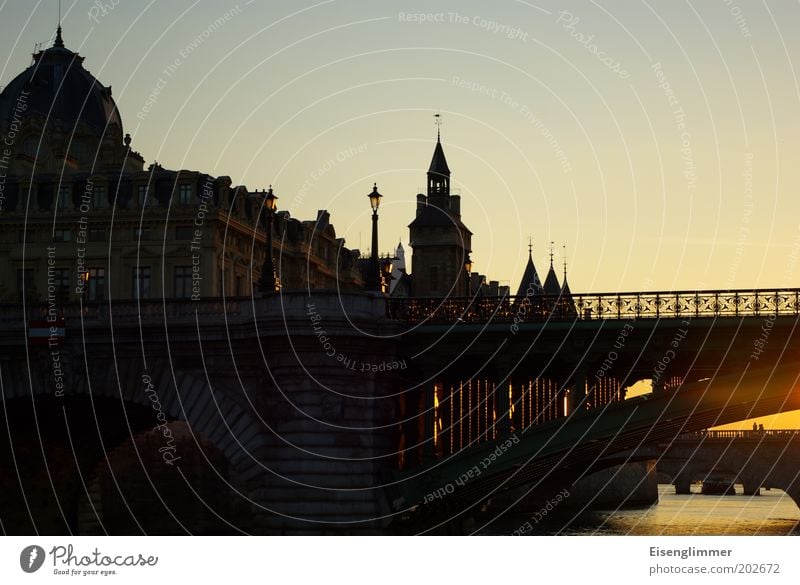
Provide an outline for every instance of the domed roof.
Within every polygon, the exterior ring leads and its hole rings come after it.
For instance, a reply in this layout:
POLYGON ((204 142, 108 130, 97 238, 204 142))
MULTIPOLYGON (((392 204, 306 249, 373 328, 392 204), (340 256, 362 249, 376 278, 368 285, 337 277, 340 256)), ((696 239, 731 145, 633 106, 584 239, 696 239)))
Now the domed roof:
POLYGON ((23 115, 39 114, 51 121, 58 121, 66 131, 70 132, 82 122, 90 126, 100 136, 111 133, 121 141, 122 123, 115 103, 111 96, 111 88, 104 86, 83 67, 83 57, 65 48, 59 27, 53 47, 33 54, 33 64, 10 82, 0 95, 0 126, 7 127, 20 111, 19 103, 27 106, 23 115))

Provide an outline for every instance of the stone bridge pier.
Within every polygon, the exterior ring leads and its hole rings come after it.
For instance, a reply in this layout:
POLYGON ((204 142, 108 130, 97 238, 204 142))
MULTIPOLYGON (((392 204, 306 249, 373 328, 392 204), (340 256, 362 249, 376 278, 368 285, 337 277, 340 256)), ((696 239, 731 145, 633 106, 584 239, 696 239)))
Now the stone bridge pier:
POLYGON ((252 493, 257 531, 270 534, 369 533, 383 529, 391 519, 381 486, 387 472, 398 465, 399 418, 397 406, 407 365, 397 352, 397 325, 385 319, 385 301, 376 295, 323 293, 281 294, 264 299, 257 315, 258 339, 244 340, 248 373, 247 392, 255 397, 264 443, 252 454, 255 483, 252 493))
POLYGON ((0 419, 9 431, 0 438, 0 486, 0 523, 6 533, 105 534, 369 533, 378 531, 390 521, 381 486, 386 472, 397 467, 400 419, 397 406, 408 364, 397 357, 396 323, 385 319, 385 299, 371 293, 318 292, 284 292, 259 299, 175 303, 101 304, 67 316, 65 338, 54 348, 26 343, 28 317, 8 315, 0 331, 0 419))

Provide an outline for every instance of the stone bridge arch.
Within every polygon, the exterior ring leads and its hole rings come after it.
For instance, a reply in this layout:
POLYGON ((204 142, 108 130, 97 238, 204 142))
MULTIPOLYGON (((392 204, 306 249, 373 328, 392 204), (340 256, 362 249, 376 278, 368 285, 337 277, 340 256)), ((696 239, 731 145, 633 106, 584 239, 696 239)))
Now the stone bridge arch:
MULTIPOLYGON (((265 472, 259 460, 265 442, 263 425, 246 399, 248 391, 206 379, 202 372, 173 368, 166 359, 149 360, 147 371, 142 367, 140 358, 123 357, 115 360, 85 362, 82 354, 63 349, 60 357, 62 388, 56 389, 50 351, 32 350, 30 362, 41 367, 19 367, 19 361, 3 360, 0 364, 2 379, 2 411, 0 419, 17 419, 16 429, 28 427, 29 437, 14 431, 9 447, 27 440, 27 451, 40 451, 39 456, 47 470, 60 466, 72 468, 43 488, 56 502, 60 514, 65 515, 61 529, 45 521, 45 532, 54 533, 79 531, 78 499, 86 494, 86 486, 97 477, 97 466, 110 454, 154 430, 164 431, 177 423, 184 423, 197 437, 201 437, 205 448, 218 453, 229 464, 229 489, 250 505, 250 495, 259 487, 256 478, 265 472), (51 410, 55 414, 47 419, 68 429, 63 433, 22 422, 34 420, 33 410, 51 410), (116 429, 110 432, 102 419, 114 416, 116 429)), ((29 531, 37 531, 36 505, 31 504, 29 531)), ((16 487, 36 499, 35 488, 18 481, 16 487)), ((0 506, 0 519, 4 515, 0 506)))

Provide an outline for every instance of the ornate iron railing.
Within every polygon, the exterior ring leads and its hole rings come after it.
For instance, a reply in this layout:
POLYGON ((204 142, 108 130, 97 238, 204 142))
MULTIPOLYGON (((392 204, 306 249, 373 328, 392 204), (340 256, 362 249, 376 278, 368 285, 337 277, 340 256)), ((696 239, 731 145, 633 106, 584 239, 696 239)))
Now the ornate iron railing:
POLYGON ((454 323, 458 322, 479 323, 493 322, 513 324, 554 320, 652 319, 659 318, 687 318, 773 316, 800 316, 800 289, 766 289, 760 290, 702 291, 578 294, 567 297, 546 295, 434 299, 430 298, 388 299, 388 317, 412 323, 454 323))
MULTIPOLYGON (((586 320, 675 318, 800 316, 800 289, 765 289, 757 290, 574 294, 568 297, 539 295, 522 296, 457 298, 387 298, 387 317, 411 323, 484 323, 491 322, 516 324, 554 320, 586 320)), ((149 319, 166 316, 172 318, 233 315, 248 313, 247 306, 253 299, 239 297, 194 300, 180 299, 151 299, 138 302, 134 300, 88 303, 81 308, 78 304, 59 305, 59 316, 103 321, 109 319, 109 311, 115 319, 149 319)), ((22 304, 0 304, 0 322, 22 319, 22 304)), ((49 310, 45 304, 37 303, 26 306, 26 319, 44 318, 49 310)))
MULTIPOLYGON (((25 315, 26 320, 47 319, 49 310, 55 311, 56 315, 72 321, 82 320, 89 321, 107 321, 111 318, 116 321, 126 321, 162 319, 166 317, 171 319, 182 318, 193 319, 197 316, 204 317, 221 317, 225 315, 240 315, 243 303, 250 302, 250 299, 238 298, 188 300, 190 299, 147 299, 138 302, 134 300, 91 302, 81 305, 73 303, 51 307, 41 303, 27 304, 25 315)), ((21 304, 2 304, 0 308, 0 322, 23 321, 23 308, 21 304)))
POLYGON ((724 430, 712 431, 708 430, 682 434, 675 440, 696 441, 703 439, 710 439, 714 440, 723 439, 768 440, 774 440, 778 439, 783 440, 800 439, 800 430, 788 429, 777 429, 773 430, 724 430))

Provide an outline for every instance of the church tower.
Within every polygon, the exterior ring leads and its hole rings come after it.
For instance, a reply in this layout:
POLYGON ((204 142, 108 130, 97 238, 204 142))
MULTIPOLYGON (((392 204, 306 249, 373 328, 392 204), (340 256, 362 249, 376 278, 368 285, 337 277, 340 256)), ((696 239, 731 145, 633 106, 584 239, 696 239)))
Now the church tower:
POLYGON ((471 251, 471 231, 461 222, 460 196, 450 194, 450 172, 440 139, 441 134, 437 133, 437 141, 427 175, 427 195, 417 194, 416 217, 409 226, 412 251, 412 297, 425 297, 469 296, 468 274, 465 267, 471 251))

